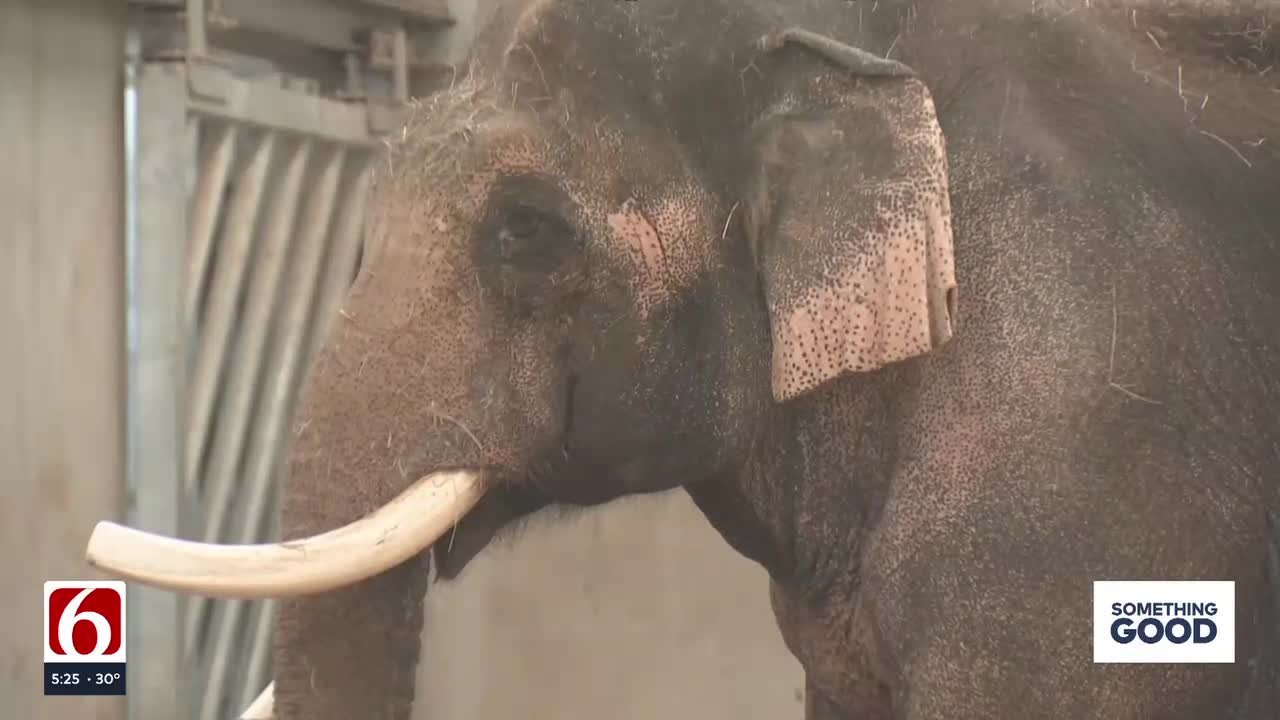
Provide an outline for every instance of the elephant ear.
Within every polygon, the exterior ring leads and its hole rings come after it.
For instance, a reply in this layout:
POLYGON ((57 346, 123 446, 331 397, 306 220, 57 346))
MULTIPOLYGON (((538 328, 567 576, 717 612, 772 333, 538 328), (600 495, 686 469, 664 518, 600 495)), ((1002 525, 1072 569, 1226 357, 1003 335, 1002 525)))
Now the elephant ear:
POLYGON ((777 401, 792 399, 844 374, 871 370, 933 350, 951 338, 957 305, 945 145, 928 89, 908 67, 803 30, 788 30, 760 41, 768 62, 758 61, 770 96, 749 134, 751 166, 744 201, 746 231, 765 292, 772 335, 772 392, 777 401))

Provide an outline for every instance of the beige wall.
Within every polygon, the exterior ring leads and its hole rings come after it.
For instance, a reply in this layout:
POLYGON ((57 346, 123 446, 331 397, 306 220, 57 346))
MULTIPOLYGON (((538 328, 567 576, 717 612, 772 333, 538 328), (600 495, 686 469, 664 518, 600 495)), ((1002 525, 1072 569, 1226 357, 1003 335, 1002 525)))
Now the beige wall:
POLYGON ((708 524, 682 490, 665 496, 628 499, 573 517, 535 523, 514 542, 504 542, 479 556, 455 584, 438 585, 429 592, 416 718, 429 720, 651 720, 658 718, 797 720, 803 717, 803 675, 798 663, 784 647, 769 606, 765 571, 731 550, 708 524))
POLYGON ((124 35, 124 0, 5 0, 0 3, 0 277, 0 570, 0 716, 16 718, 122 718, 124 703, 119 699, 42 697, 41 608, 43 580, 93 577, 81 559, 87 536, 96 520, 120 514, 123 479, 123 300, 121 63, 124 35))

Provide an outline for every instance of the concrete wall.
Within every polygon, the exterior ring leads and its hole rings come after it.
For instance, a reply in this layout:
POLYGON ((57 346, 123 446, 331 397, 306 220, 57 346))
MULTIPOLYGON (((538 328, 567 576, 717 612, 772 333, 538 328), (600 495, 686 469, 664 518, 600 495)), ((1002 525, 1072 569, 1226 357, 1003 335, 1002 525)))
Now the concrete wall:
POLYGON ((42 697, 42 581, 97 577, 85 567, 81 556, 92 524, 105 517, 121 517, 123 476, 123 269, 121 69, 124 35, 124 0, 5 0, 0 3, 0 283, 0 570, 0 717, 114 720, 123 717, 123 699, 42 697))
POLYGON ((428 596, 416 718, 420 720, 565 720, 685 718, 751 720, 782 720, 803 718, 803 673, 783 644, 771 613, 765 572, 729 548, 681 490, 664 496, 627 499, 574 517, 536 523, 514 541, 502 543, 479 556, 456 583, 436 585, 428 596))

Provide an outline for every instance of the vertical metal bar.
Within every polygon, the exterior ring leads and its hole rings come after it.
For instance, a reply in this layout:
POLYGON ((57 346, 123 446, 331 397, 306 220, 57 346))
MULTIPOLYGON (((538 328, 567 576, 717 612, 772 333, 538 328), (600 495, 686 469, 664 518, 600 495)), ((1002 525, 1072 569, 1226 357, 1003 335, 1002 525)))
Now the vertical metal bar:
MULTIPOLYGON (((178 534, 179 516, 183 353, 182 283, 188 208, 197 151, 193 124, 186 114, 186 86, 181 66, 142 63, 138 51, 138 17, 131 22, 131 50, 126 71, 126 243, 128 298, 127 442, 128 524, 166 535, 178 534)), ((186 679, 180 671, 179 621, 183 604, 177 594, 130 583, 127 630, 134 660, 128 664, 129 715, 132 720, 180 716, 180 702, 186 679)))
MULTIPOLYGON (((132 524, 138 509, 132 499, 138 495, 139 464, 143 461, 139 428, 140 402, 134 397, 138 387, 138 375, 140 307, 138 303, 139 267, 138 249, 139 161, 139 89, 141 69, 141 28, 137 10, 131 9, 126 32, 126 46, 124 102, 125 236, 126 354, 127 358, 125 415, 126 429, 126 497, 129 504, 125 514, 132 524)), ((136 598, 126 609, 126 643, 136 648, 145 647, 145 640, 136 638, 140 625, 139 608, 141 604, 136 598)), ((127 704, 128 720, 140 720, 138 705, 145 706, 146 699, 130 699, 127 704)), ((126 667, 126 684, 130 684, 133 673, 126 667)))
POLYGON ((207 54, 206 12, 205 0, 186 0, 186 18, 188 45, 188 57, 200 57, 207 54))
POLYGON ((405 26, 401 24, 394 29, 392 46, 393 62, 392 75, 394 99, 398 104, 407 101, 409 95, 408 80, 408 47, 407 34, 405 26))
MULTIPOLYGON (((220 409, 212 447, 204 475, 203 493, 206 519, 202 535, 204 542, 221 542, 226 520, 232 509, 234 491, 239 487, 235 478, 252 412, 255 386, 261 373, 265 342, 280 286, 280 276, 293 234, 305 170, 311 154, 312 142, 304 139, 294 147, 280 178, 274 180, 276 187, 262 236, 252 256, 253 264, 235 351, 230 357, 226 381, 221 390, 220 409)), ((194 637, 203 618, 204 603, 190 602, 185 637, 194 637)))
POLYGON ((138 406, 132 400, 132 390, 137 384, 137 373, 139 309, 137 296, 138 274, 138 169, 139 137, 138 97, 141 68, 141 32, 137 10, 131 10, 126 33, 126 60, 124 66, 125 82, 123 104, 124 110, 125 228, 125 246, 126 344, 127 366, 126 391, 128 395, 125 412, 127 452, 126 457, 126 469, 127 496, 135 492, 131 479, 136 477, 133 471, 139 454, 135 447, 138 406))
MULTIPOLYGON (((262 601, 250 638, 250 650, 241 695, 236 709, 247 708, 271 681, 273 640, 273 628, 276 600, 262 601)), ((277 456, 276 470, 269 484, 271 488, 265 526, 261 535, 265 541, 278 540, 280 533, 280 478, 286 468, 286 458, 277 456)))
POLYGON ((343 60, 345 73, 345 92, 350 99, 363 99, 365 94, 363 70, 359 54, 353 53, 345 53, 343 60))
POLYGON ((192 205, 185 306, 185 315, 189 333, 195 329, 200 293, 203 288, 213 245, 213 238, 222 204, 227 175, 233 159, 237 136, 237 129, 235 123, 216 123, 204 121, 209 133, 207 152, 203 153, 201 170, 192 205))
POLYGON ((300 362, 305 371, 324 341, 349 287, 364 235, 364 216, 371 170, 366 157, 361 165, 351 193, 343 198, 344 202, 335 225, 333 238, 322 283, 317 292, 313 311, 310 335, 306 350, 300 362))
POLYGON ((247 708, 270 680, 267 674, 271 652, 271 639, 275 607, 275 600, 260 601, 255 615, 251 622, 251 631, 249 636, 250 646, 245 673, 245 681, 236 705, 237 709, 247 708))
POLYGON ((214 404, 242 284, 250 255, 264 184, 274 153, 277 138, 275 132, 268 132, 259 142, 245 171, 240 176, 225 224, 219 256, 210 285, 204 327, 200 334, 191 385, 189 421, 184 459, 185 471, 183 478, 186 488, 193 492, 198 486, 198 472, 206 444, 214 404))
POLYGON ((240 628, 240 619, 248 601, 240 599, 226 599, 219 602, 214 615, 214 624, 216 629, 211 633, 212 641, 212 651, 207 671, 206 681, 197 716, 198 720, 221 720, 225 715, 221 712, 223 701, 226 695, 227 680, 233 669, 236 637, 240 628))

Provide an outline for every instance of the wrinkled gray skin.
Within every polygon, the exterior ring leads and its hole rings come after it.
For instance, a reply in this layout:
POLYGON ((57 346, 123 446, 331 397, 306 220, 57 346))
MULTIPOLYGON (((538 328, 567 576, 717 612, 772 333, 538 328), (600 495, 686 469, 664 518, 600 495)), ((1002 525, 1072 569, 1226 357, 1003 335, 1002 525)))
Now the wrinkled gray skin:
POLYGON ((1269 512, 1267 516, 1265 567, 1266 584, 1263 596, 1257 605, 1251 625, 1259 643, 1259 651, 1248 660, 1250 671, 1248 686, 1234 720, 1272 720, 1280 715, 1280 513, 1269 512))
MULTIPOLYGON (((1161 0, 788 2, 551 0, 510 4, 485 30, 475 73, 419 111, 377 175, 365 261, 302 397, 284 514, 286 537, 318 532, 365 515, 429 470, 481 467, 496 487, 435 554, 441 577, 452 577, 510 521, 550 506, 580 506, 683 486, 729 543, 768 569, 779 628, 806 671, 808 718, 1197 720, 1276 710, 1242 703, 1275 695, 1248 670, 1266 635, 1244 619, 1264 616, 1264 509, 1277 509, 1280 258, 1280 93, 1275 92, 1273 35, 1256 34, 1255 4, 1216 2, 1208 19, 1161 0), (1094 665, 1091 660, 1091 581, 1104 578, 1237 580, 1237 665, 1094 665), (906 64, 919 79, 854 64, 802 43, 759 41, 795 26, 906 64), (958 297, 947 292, 947 222, 954 231, 958 297), (946 139, 945 166, 937 154, 929 96, 946 139)), ((425 556, 344 591, 284 603, 276 635, 277 710, 281 720, 406 719, 411 702, 428 563, 425 556)))

